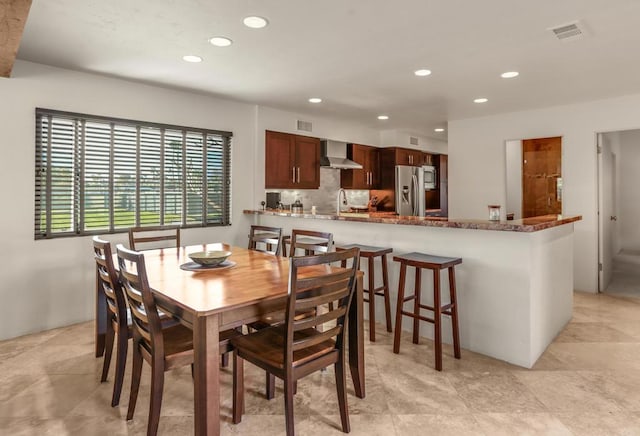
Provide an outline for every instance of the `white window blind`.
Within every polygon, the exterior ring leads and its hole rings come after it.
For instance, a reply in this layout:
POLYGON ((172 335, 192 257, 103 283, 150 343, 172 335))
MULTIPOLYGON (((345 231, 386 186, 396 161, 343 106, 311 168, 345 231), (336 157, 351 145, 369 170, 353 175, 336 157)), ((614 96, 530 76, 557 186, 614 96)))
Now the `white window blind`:
POLYGON ((63 112, 36 108, 35 239, 63 236, 122 232, 132 226, 180 225, 186 227, 230 225, 231 194, 230 151, 232 134, 227 132, 166 125, 63 112))

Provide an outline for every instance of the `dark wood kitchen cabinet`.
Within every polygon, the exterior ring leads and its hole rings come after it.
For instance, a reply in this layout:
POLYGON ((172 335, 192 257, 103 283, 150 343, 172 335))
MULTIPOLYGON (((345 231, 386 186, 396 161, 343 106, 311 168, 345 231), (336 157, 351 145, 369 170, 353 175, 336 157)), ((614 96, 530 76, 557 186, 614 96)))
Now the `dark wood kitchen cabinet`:
POLYGON ((345 189, 374 189, 378 186, 379 172, 379 161, 378 148, 370 146, 355 144, 347 144, 347 158, 352 160, 362 165, 363 169, 357 169, 341 170, 341 187, 345 189))
POLYGON ((320 139, 316 138, 271 131, 267 130, 265 136, 265 189, 318 189, 320 184, 320 139))
POLYGON ((424 159, 423 155, 424 153, 418 150, 404 148, 398 147, 388 147, 387 150, 389 150, 393 153, 395 165, 414 166, 422 166, 424 159))

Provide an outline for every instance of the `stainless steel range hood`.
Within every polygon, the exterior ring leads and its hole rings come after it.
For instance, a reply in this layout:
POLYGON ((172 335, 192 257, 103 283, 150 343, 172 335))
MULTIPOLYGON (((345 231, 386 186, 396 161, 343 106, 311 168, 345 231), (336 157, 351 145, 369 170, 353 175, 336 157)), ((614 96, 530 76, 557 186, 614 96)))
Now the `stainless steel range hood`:
POLYGON ((321 155, 320 166, 338 169, 362 169, 363 166, 351 160, 347 159, 347 144, 344 142, 329 140, 323 140, 321 143, 321 155))

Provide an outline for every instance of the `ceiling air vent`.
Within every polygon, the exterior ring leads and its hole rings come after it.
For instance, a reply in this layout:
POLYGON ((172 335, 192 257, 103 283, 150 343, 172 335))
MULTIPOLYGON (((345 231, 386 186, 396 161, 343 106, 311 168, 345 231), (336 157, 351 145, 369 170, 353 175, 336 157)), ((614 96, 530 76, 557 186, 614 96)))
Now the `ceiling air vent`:
POLYGON ((556 27, 550 29, 559 40, 563 41, 572 40, 580 38, 584 35, 584 30, 580 27, 578 22, 574 23, 568 24, 556 27))
POLYGON ((297 120, 297 130, 301 131, 312 132, 312 123, 307 121, 297 120))
POLYGON ((419 139, 416 137, 414 137, 410 136, 409 139, 410 145, 413 145, 418 146, 419 144, 419 139))

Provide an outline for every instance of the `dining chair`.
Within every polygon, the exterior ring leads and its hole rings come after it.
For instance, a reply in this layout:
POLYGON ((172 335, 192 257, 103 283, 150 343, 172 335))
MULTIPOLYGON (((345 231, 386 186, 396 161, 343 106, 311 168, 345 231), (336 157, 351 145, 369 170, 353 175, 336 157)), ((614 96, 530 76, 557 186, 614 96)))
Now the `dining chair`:
POLYGON ((346 391, 346 378, 344 357, 345 351, 344 331, 346 319, 356 286, 356 269, 359 248, 316 255, 290 258, 289 283, 285 322, 231 340, 234 350, 234 402, 233 423, 241 422, 244 390, 242 377, 244 359, 284 381, 286 429, 287 436, 295 435, 293 408, 294 382, 303 377, 333 364, 335 368, 335 375, 342 429, 345 433, 350 431, 346 391), (296 314, 330 302, 335 303, 328 311, 296 320, 296 314), (333 267, 332 262, 351 261, 351 268, 333 267), (336 322, 331 329, 319 331, 316 327, 329 322, 336 322), (322 273, 307 268, 322 265, 322 273))
POLYGON ((286 245, 290 243, 289 256, 294 256, 297 254, 297 250, 304 250, 304 255, 312 255, 322 253, 327 253, 333 249, 333 233, 298 229, 293 229, 292 231, 291 238, 284 241, 283 250, 283 256, 287 256, 286 245))
POLYGON ((282 236, 282 229, 277 227, 270 227, 266 226, 252 225, 250 229, 248 249, 277 255, 281 252, 282 236))
MULTIPOLYGON (((287 242, 291 244, 289 255, 293 256, 302 251, 307 256, 321 254, 330 251, 333 244, 333 237, 332 233, 307 230, 297 229, 293 229, 292 234, 290 239, 283 243, 283 256, 287 257, 285 247, 287 242)), ((262 317, 262 318, 248 325, 251 330, 260 330, 284 322, 285 316, 284 312, 276 312, 262 317)), ((275 376, 267 371, 265 380, 266 390, 265 395, 267 399, 273 399, 275 394, 275 376)), ((311 315, 315 315, 317 309, 314 307, 296 314, 297 319, 301 319, 311 315)), ((297 390, 297 384, 294 384, 294 394, 297 390)))
POLYGON ((105 349, 101 382, 106 382, 112 355, 114 340, 116 344, 116 364, 111 405, 113 407, 119 404, 123 384, 129 338, 132 337, 128 322, 128 313, 125 296, 117 273, 114 267, 111 246, 110 242, 101 239, 96 235, 93 239, 93 246, 97 277, 97 284, 105 294, 107 310, 107 319, 105 335, 105 349))
MULTIPOLYGON (((193 344, 193 330, 179 324, 163 329, 155 301, 149 285, 144 258, 144 254, 127 249, 121 245, 117 245, 117 252, 120 278, 132 316, 133 330, 133 367, 127 420, 131 420, 134 415, 140 383, 143 359, 151 365, 151 391, 147 435, 156 435, 158 429, 164 382, 164 372, 186 365, 192 365, 192 374, 194 357, 193 344)), ((227 353, 233 350, 229 339, 242 335, 236 329, 220 332, 220 353, 227 353)), ((234 400, 234 404, 244 404, 234 400)))
POLYGON ((164 241, 175 241, 175 247, 180 247, 180 227, 175 225, 169 226, 147 226, 133 227, 129 228, 129 247, 131 250, 138 251, 146 249, 163 248, 174 245, 167 245, 164 241))

